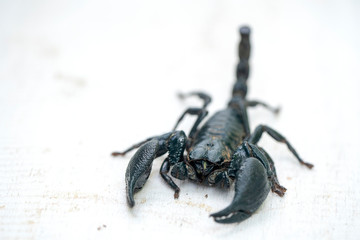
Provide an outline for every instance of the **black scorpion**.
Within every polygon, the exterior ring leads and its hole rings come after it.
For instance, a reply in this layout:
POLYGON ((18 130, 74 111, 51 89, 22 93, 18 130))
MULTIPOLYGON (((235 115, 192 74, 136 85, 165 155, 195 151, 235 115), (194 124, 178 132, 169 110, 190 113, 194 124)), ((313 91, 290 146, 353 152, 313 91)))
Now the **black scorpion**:
POLYGON ((260 105, 276 113, 279 111, 262 102, 246 100, 247 80, 249 75, 250 39, 250 28, 245 26, 240 28, 241 39, 238 50, 239 60, 236 71, 236 82, 233 88, 232 97, 225 109, 217 112, 199 128, 199 125, 209 112, 205 109, 211 101, 210 95, 200 92, 194 92, 180 97, 196 96, 205 101, 202 108, 188 108, 181 116, 171 132, 158 136, 151 137, 131 147, 123 152, 113 152, 112 156, 123 155, 135 148, 139 148, 130 161, 126 171, 126 183, 127 201, 130 208, 135 205, 133 194, 142 188, 150 174, 154 159, 168 153, 160 168, 160 175, 175 192, 174 197, 178 198, 180 189, 168 174, 171 168, 171 177, 182 180, 188 179, 195 182, 212 186, 216 186, 229 188, 232 182, 235 181, 235 194, 233 200, 229 206, 221 211, 211 214, 215 221, 221 223, 229 223, 240 222, 250 217, 262 204, 271 190, 280 196, 284 195, 286 189, 279 184, 273 160, 265 150, 257 145, 263 133, 267 133, 278 142, 285 143, 300 163, 311 169, 313 165, 303 161, 287 139, 275 130, 265 125, 259 125, 251 134, 246 108, 260 105), (176 131, 177 126, 187 114, 196 115, 197 119, 188 136, 182 131, 176 131), (185 149, 188 154, 184 155, 185 149))

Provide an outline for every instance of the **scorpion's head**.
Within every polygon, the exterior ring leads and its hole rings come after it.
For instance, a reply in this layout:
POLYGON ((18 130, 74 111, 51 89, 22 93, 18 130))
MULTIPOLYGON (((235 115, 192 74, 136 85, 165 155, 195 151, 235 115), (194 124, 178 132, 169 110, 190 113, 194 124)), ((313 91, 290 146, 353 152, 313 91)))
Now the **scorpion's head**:
POLYGON ((189 159, 196 172, 202 176, 206 176, 214 170, 224 162, 230 158, 230 154, 225 150, 226 148, 222 145, 220 141, 209 139, 211 140, 205 140, 195 145, 192 149, 189 154, 189 159))

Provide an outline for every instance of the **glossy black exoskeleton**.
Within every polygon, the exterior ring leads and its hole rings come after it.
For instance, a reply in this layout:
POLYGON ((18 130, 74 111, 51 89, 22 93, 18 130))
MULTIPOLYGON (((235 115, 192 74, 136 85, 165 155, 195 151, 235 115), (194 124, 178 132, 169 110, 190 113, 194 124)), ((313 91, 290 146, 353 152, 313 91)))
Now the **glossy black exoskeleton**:
POLYGON ((247 91, 247 81, 249 74, 250 40, 250 27, 240 27, 241 40, 239 46, 239 61, 236 72, 237 79, 232 92, 232 97, 225 109, 217 112, 200 127, 199 126, 208 113, 206 107, 211 101, 210 95, 200 92, 193 92, 179 97, 196 96, 204 101, 202 108, 189 108, 184 112, 171 132, 158 136, 151 137, 131 147, 123 152, 114 152, 112 156, 123 155, 135 148, 139 148, 131 159, 126 171, 126 180, 127 202, 130 207, 134 206, 134 192, 142 188, 150 174, 153 160, 168 152, 168 155, 162 164, 160 171, 161 176, 175 192, 174 197, 178 198, 180 189, 168 174, 170 170, 172 177, 182 180, 188 179, 195 182, 212 186, 229 187, 235 180, 235 195, 231 204, 223 210, 211 215, 217 223, 230 223, 243 221, 252 215, 264 201, 271 190, 280 196, 284 195, 286 189, 279 184, 275 170, 274 163, 267 152, 256 145, 265 131, 278 142, 285 143, 301 164, 309 168, 314 166, 302 160, 292 146, 283 136, 273 129, 264 125, 259 126, 251 134, 246 108, 260 105, 277 114, 278 109, 272 108, 265 103, 246 99, 247 91), (176 131, 177 127, 186 114, 196 115, 197 119, 188 136, 182 131, 176 131))

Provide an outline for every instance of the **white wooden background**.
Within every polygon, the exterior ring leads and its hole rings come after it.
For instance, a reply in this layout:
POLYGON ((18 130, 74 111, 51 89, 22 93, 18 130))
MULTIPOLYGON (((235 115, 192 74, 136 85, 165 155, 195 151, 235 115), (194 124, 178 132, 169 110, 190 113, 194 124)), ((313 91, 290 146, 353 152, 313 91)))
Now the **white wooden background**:
MULTIPOLYGON (((300 1, 167 1, 163 0, 139 1, 9 1, 0 1, 0 239, 187 239, 197 237, 206 239, 360 239, 360 126, 360 49, 360 1, 300 1), (273 105, 282 107, 282 113, 276 117, 261 108, 250 110, 251 128, 263 122, 277 129, 291 141, 304 159, 316 165, 312 171, 300 166, 284 146, 265 136, 260 143, 275 160, 280 181, 288 190, 283 199, 271 193, 260 209, 248 220, 240 224, 224 225, 216 224, 207 216, 230 203, 234 193, 178 181, 181 188, 180 199, 174 200, 172 191, 163 181, 158 173, 161 160, 155 161, 152 173, 144 189, 135 196, 137 204, 131 211, 126 205, 124 177, 126 166, 131 154, 125 158, 111 158, 110 153, 115 150, 121 150, 144 138, 169 131, 182 111, 189 106, 201 104, 193 98, 181 103, 175 96, 178 91, 204 90, 214 97, 209 110, 213 112, 226 105, 234 79, 238 38, 237 28, 246 22, 253 28, 252 40, 251 75, 249 82, 249 98, 263 100, 273 105)), ((187 130, 194 119, 189 117, 180 127, 187 130)))

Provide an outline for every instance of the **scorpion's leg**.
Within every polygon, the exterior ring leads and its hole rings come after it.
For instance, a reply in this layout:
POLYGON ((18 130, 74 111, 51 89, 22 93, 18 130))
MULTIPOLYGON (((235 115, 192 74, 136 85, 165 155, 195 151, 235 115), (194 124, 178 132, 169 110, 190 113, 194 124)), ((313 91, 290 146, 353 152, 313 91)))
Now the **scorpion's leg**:
POLYGON ((221 211, 211 215, 217 223, 231 223, 240 222, 250 217, 261 205, 265 200, 271 188, 274 191, 282 197, 286 189, 282 187, 278 187, 274 185, 274 180, 276 176, 274 170, 274 165, 269 162, 267 157, 261 149, 250 143, 244 142, 233 155, 228 173, 231 178, 235 178, 235 194, 232 202, 228 207, 221 211))
POLYGON ((310 163, 304 162, 300 157, 296 151, 286 138, 284 137, 279 133, 273 129, 265 125, 259 125, 255 130, 248 140, 250 143, 257 144, 257 143, 260 139, 264 131, 265 132, 266 132, 273 138, 277 141, 280 142, 285 143, 290 151, 291 151, 301 164, 302 164, 311 169, 314 165, 310 163))
POLYGON ((287 189, 285 187, 281 186, 278 180, 274 162, 267 152, 262 148, 260 147, 258 147, 259 149, 263 154, 268 162, 272 173, 270 178, 269 178, 271 182, 271 190, 277 194, 282 197, 285 193, 287 189))
MULTIPOLYGON (((168 174, 169 170, 170 170, 171 164, 169 160, 169 158, 166 158, 162 164, 160 170, 160 174, 167 184, 175 191, 174 196, 177 199, 179 196, 180 189, 174 182, 168 174)), ((187 170, 185 164, 182 160, 183 159, 177 159, 175 165, 171 174, 175 177, 182 180, 185 180, 188 176, 187 170), (174 173, 175 171, 176 175, 174 173)))
POLYGON ((192 92, 188 94, 179 94, 179 98, 184 98, 190 96, 197 96, 202 99, 204 103, 202 108, 188 108, 181 116, 178 120, 174 128, 173 129, 174 132, 178 125, 183 119, 187 114, 193 115, 197 115, 198 117, 191 130, 188 136, 191 140, 196 132, 198 126, 205 117, 207 116, 208 112, 206 109, 207 105, 211 102, 211 97, 208 95, 204 93, 200 92, 192 92))
POLYGON ((209 103, 211 102, 211 98, 208 94, 201 92, 191 92, 186 94, 180 93, 178 94, 179 98, 183 99, 190 96, 196 96, 200 98, 204 101, 203 108, 206 108, 209 103))
MULTIPOLYGON (((186 144, 186 134, 182 131, 175 131, 177 132, 172 132, 153 138, 142 145, 131 159, 127 168, 125 177, 126 185, 127 198, 128 204, 132 208, 135 204, 134 198, 133 196, 136 191, 141 189, 145 183, 150 174, 153 160, 169 151, 169 155, 166 161, 165 165, 167 164, 174 165, 180 162, 182 159, 186 144)), ((175 197, 178 195, 179 189, 176 184, 171 181, 170 182, 168 178, 164 178, 167 183, 175 190, 175 197)), ((162 166, 161 172, 163 172, 166 176, 166 166, 162 166)))
POLYGON ((178 125, 182 120, 185 116, 187 114, 193 115, 197 115, 198 117, 193 126, 189 134, 189 138, 192 138, 193 136, 196 132, 198 126, 205 117, 207 116, 208 112, 208 111, 203 108, 188 108, 182 115, 177 122, 173 130, 174 132, 178 125))
POLYGON ((254 107, 258 105, 262 106, 275 114, 278 114, 280 112, 280 108, 278 107, 276 108, 272 107, 265 103, 260 101, 253 100, 251 101, 247 100, 246 103, 247 106, 250 107, 254 107))

